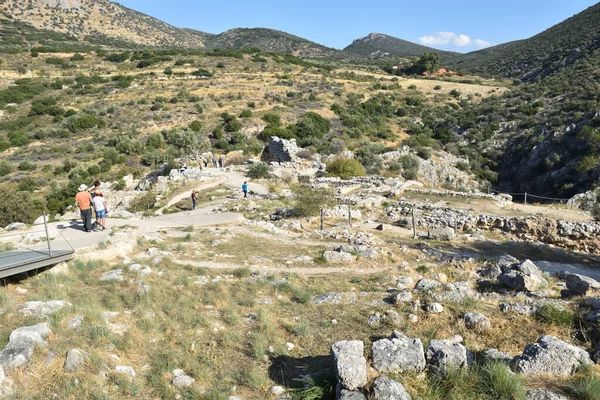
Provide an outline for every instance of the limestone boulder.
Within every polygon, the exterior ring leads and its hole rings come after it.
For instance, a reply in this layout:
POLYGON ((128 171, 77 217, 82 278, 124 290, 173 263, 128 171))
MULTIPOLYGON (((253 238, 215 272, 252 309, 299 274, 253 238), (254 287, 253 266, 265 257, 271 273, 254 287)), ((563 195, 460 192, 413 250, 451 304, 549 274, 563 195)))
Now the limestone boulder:
POLYGON ((458 370, 466 370, 468 367, 468 352, 465 346, 448 340, 436 340, 434 339, 430 341, 426 354, 427 365, 431 373, 438 375, 446 375, 449 371, 458 370))
POLYGON ((334 343, 331 349, 331 353, 333 357, 334 367, 338 381, 344 389, 352 391, 364 387, 367 383, 367 364, 364 355, 364 342, 357 340, 351 341, 341 341, 334 343))
POLYGON ((75 348, 68 351, 66 357, 63 369, 68 372, 74 372, 78 370, 85 365, 86 362, 90 355, 86 352, 77 348, 75 348))
POLYGON ((592 365, 592 361, 589 354, 585 350, 567 343, 553 336, 541 336, 536 343, 526 346, 523 353, 516 362, 516 370, 528 376, 540 375, 541 374, 562 375, 564 376, 573 374, 582 367, 592 365))
POLYGON ((570 273, 566 275, 566 285, 569 290, 574 294, 584 296, 590 291, 600 291, 600 282, 588 277, 578 274, 570 273))
POLYGON ((389 339, 383 339, 373 342, 372 349, 373 364, 374 368, 381 372, 386 373, 419 372, 425 369, 426 364, 423 345, 419 338, 410 338, 399 332, 395 331, 389 339))
POLYGON ((14 368, 19 367, 27 363, 30 359, 36 346, 45 346, 47 343, 47 339, 51 332, 48 323, 41 323, 36 325, 23 327, 15 329, 9 336, 9 342, 0 354, 0 364, 5 368, 14 368))
POLYGON ((503 268, 503 272, 499 277, 499 281, 504 284, 515 290, 520 291, 534 292, 547 286, 548 284, 541 271, 534 263, 529 260, 526 260, 519 264, 514 264, 507 268, 503 268))
POLYGON ((490 319, 483 314, 479 313, 466 313, 463 317, 463 319, 467 328, 480 331, 483 331, 491 328, 491 323, 490 319))
POLYGON ((372 400, 411 400, 411 397, 402 384, 387 377, 383 376, 376 379, 373 384, 372 394, 370 398, 372 400))

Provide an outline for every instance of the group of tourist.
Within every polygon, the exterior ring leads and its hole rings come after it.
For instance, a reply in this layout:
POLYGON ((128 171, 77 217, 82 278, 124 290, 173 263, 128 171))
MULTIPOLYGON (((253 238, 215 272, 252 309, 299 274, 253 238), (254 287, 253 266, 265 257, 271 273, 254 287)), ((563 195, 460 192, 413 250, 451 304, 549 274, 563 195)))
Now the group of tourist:
POLYGON ((81 217, 83 222, 85 232, 92 232, 93 229, 100 231, 106 230, 106 214, 108 213, 108 209, 105 197, 100 188, 100 181, 96 180, 93 187, 88 190, 87 185, 83 184, 78 187, 79 191, 75 197, 75 201, 80 210, 81 217), (93 227, 91 222, 92 216, 92 210, 94 210, 96 220, 93 227))
MULTIPOLYGON (((220 167, 218 168, 223 168, 224 164, 224 159, 221 155, 217 158, 214 154, 210 160, 212 163, 212 167, 215 168, 220 167)), ((202 161, 203 165, 204 163, 204 168, 208 168, 209 160, 208 158, 204 158, 202 161)))

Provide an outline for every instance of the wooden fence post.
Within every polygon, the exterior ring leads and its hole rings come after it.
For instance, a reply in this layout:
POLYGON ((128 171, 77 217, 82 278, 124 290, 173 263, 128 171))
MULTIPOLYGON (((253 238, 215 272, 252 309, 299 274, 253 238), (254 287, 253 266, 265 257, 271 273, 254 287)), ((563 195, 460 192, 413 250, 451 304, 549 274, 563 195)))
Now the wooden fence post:
POLYGON ((412 216, 413 234, 413 238, 416 239, 417 237, 416 227, 415 212, 414 206, 413 204, 412 211, 412 216))
POLYGON ((352 227, 352 223, 351 208, 349 204, 348 207, 348 223, 350 227, 352 227))
POLYGON ((320 217, 320 230, 323 231, 324 227, 324 208, 321 208, 320 217))

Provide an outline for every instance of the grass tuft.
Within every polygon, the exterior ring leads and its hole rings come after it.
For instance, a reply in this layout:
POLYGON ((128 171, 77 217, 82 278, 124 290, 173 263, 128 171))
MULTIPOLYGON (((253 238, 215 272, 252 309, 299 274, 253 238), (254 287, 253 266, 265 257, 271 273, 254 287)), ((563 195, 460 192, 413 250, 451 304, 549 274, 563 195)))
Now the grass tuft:
POLYGON ((578 400, 600 400, 600 377, 596 374, 592 368, 589 368, 584 370, 570 381, 567 386, 566 391, 578 400))
POLYGON ((302 379, 302 388, 295 389, 291 391, 292 399, 295 400, 332 400, 336 398, 335 393, 335 389, 337 381, 334 373, 323 374, 312 377, 308 376, 302 379))
POLYGON ((553 325, 560 326, 573 326, 575 321, 575 317, 574 312, 566 308, 558 307, 552 304, 545 304, 537 310, 534 316, 535 320, 553 325))
POLYGON ((503 400, 523 399, 525 396, 525 391, 522 378, 520 375, 512 373, 504 363, 489 363, 482 367, 476 369, 479 376, 478 388, 478 392, 487 396, 492 399, 503 400))

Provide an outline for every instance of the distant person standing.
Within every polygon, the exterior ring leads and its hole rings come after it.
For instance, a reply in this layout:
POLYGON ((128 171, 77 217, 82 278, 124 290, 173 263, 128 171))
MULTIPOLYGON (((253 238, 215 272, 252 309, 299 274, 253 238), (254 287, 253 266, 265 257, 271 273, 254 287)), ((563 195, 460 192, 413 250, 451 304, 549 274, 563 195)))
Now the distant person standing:
POLYGON ((224 161, 222 156, 220 156, 218 160, 219 166, 219 168, 223 168, 223 163, 224 161))
POLYGON ((193 190, 191 195, 192 203, 192 210, 194 210, 196 209, 197 199, 197 195, 195 190, 193 190))
POLYGON ((248 188, 248 183, 245 181, 242 186, 242 190, 244 194, 244 198, 247 198, 248 188))
POLYGON ((212 159, 213 168, 216 168, 217 166, 217 160, 216 155, 215 157, 213 154, 212 159))
POLYGON ((92 198, 90 193, 86 191, 87 187, 84 183, 79 187, 79 191, 75 197, 75 201, 80 210, 81 217, 83 222, 85 232, 91 232, 91 222, 92 212, 91 208, 92 204, 92 198))
POLYGON ((208 161, 206 158, 204 159, 203 160, 205 170, 208 166, 208 161))
POLYGON ((95 195, 92 202, 93 202, 94 208, 96 215, 96 226, 101 226, 101 230, 106 230, 106 225, 105 218, 108 211, 106 201, 104 197, 102 192, 98 189, 95 190, 95 195))

